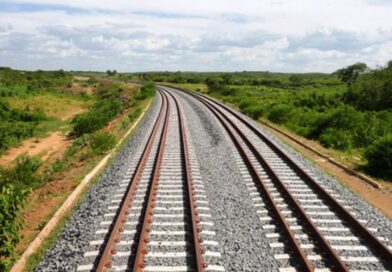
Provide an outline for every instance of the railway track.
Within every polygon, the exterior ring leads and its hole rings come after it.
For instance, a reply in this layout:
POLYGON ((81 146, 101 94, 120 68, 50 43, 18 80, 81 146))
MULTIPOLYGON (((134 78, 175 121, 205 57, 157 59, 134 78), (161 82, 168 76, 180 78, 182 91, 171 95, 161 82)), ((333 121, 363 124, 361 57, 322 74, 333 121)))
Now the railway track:
POLYGON ((136 153, 135 159, 129 167, 117 189, 111 196, 111 204, 107 209, 104 218, 90 243, 89 249, 85 252, 83 262, 78 266, 77 271, 219 271, 224 271, 223 266, 219 265, 220 252, 219 245, 214 239, 215 234, 214 227, 195 155, 192 144, 192 140, 187 133, 186 121, 176 97, 160 89, 159 94, 161 102, 160 111, 145 145, 142 150, 136 153))
MULTIPOLYGON (((186 116, 182 112, 180 101, 186 95, 177 90, 159 86, 160 111, 142 148, 136 153, 135 157, 117 188, 109 197, 111 201, 84 255, 83 261, 78 267, 77 271, 225 271, 220 261, 220 249, 215 237, 214 225, 195 153, 193 149, 193 140, 188 133, 186 116)), ((258 216, 273 255, 280 265, 280 271, 387 271, 392 269, 391 241, 383 237, 380 230, 368 227, 366 222, 353 212, 351 207, 329 184, 313 175, 311 171, 297 161, 248 120, 229 108, 207 97, 192 93, 186 93, 206 107, 216 118, 224 133, 242 177, 248 189, 249 197, 258 216)))
MULTIPOLYGON (((186 93, 202 103, 211 111, 225 131, 243 178, 247 186, 255 208, 258 214, 275 257, 281 264, 280 271, 388 271, 392 269, 391 241, 379 236, 380 230, 366 226, 367 222, 358 218, 356 214, 351 211, 351 207, 326 183, 318 179, 301 164, 292 159, 290 155, 272 141, 250 122, 240 115, 229 108, 200 94, 186 93)), ((161 88, 174 92, 178 91, 165 87, 161 88)))

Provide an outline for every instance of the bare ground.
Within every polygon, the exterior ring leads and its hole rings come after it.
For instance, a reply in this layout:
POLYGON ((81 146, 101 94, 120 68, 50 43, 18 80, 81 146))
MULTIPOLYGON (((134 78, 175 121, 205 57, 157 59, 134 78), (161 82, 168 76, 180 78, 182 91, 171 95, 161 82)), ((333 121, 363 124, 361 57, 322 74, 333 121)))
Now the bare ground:
POLYGON ((8 150, 6 154, 0 157, 0 165, 6 165, 10 163, 23 153, 26 153, 31 156, 42 156, 41 159, 45 161, 53 161, 60 158, 64 153, 67 148, 72 142, 60 132, 54 132, 47 137, 43 138, 33 138, 23 141, 20 146, 11 148, 8 150))

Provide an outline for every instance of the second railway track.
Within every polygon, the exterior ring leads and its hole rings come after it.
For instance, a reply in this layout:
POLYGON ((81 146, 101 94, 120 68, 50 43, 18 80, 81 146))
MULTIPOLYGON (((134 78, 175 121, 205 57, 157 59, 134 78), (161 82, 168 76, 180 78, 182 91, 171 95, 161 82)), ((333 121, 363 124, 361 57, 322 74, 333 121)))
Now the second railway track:
POLYGON ((366 221, 356 218, 355 214, 350 211, 350 206, 345 205, 345 201, 324 183, 317 180, 300 165, 295 162, 283 151, 266 137, 251 123, 232 110, 202 95, 190 94, 203 104, 213 113, 225 130, 244 179, 247 183, 249 191, 264 228, 267 232, 267 238, 271 241, 270 245, 275 251, 275 258, 282 262, 280 271, 390 271, 391 267, 392 257, 390 241, 379 235, 380 230, 366 227, 366 221))

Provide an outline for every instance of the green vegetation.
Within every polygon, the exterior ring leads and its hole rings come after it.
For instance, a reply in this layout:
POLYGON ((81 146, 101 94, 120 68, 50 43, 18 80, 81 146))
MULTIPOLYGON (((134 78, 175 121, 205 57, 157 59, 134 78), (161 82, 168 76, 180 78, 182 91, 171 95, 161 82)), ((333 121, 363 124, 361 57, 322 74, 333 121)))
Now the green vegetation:
POLYGON ((72 74, 64 72, 62 70, 50 72, 45 71, 28 72, 26 71, 22 72, 10 69, 11 68, 0 68, 0 97, 29 95, 35 93, 40 93, 44 91, 51 92, 66 91, 66 89, 72 86, 72 74))
POLYGON ((152 82, 148 82, 144 84, 140 90, 136 95, 135 98, 138 100, 142 100, 146 99, 155 95, 155 84, 152 82))
POLYGON ((26 138, 31 137, 36 133, 38 129, 37 127, 39 123, 49 119, 44 113, 40 112, 33 112, 26 110, 17 109, 11 108, 9 104, 5 101, 0 98, 0 154, 7 150, 11 146, 18 144, 20 141, 26 138))
POLYGON ((73 126, 72 134, 79 136, 87 133, 91 133, 96 131, 104 127, 110 121, 120 113, 122 109, 122 105, 121 101, 117 100, 99 100, 93 107, 89 112, 78 115, 72 120, 73 126))
POLYGON ((354 83, 350 84, 348 91, 344 94, 344 98, 345 102, 354 106, 361 111, 380 111, 385 110, 392 111, 392 61, 390 61, 387 67, 368 72, 359 77, 354 83))
POLYGON ((124 122, 124 129, 141 114, 140 107, 144 100, 154 95, 155 87, 153 83, 148 83, 140 89, 133 88, 118 79, 119 75, 114 71, 110 73, 111 78, 116 77, 116 81, 105 78, 105 74, 94 73, 78 74, 75 78, 73 73, 61 71, 49 72, 38 71, 34 72, 17 71, 7 68, 0 68, 0 154, 17 145, 23 140, 32 137, 44 136, 48 131, 57 131, 70 132, 73 141, 61 158, 49 163, 23 155, 11 164, 7 166, 0 166, 0 271, 6 271, 12 264, 15 259, 15 247, 21 239, 20 231, 23 226, 23 221, 20 215, 26 204, 30 205, 29 194, 46 183, 60 178, 63 172, 82 165, 90 167, 107 151, 113 148, 116 142, 116 135, 122 135, 117 129, 113 128, 110 133, 100 131, 117 117, 124 122), (88 96, 83 88, 90 88, 88 96))
POLYGON ((74 94, 68 91, 72 84, 72 75, 63 71, 45 72, 41 71, 33 72, 26 72, 16 71, 9 68, 0 68, 0 155, 4 153, 10 147, 18 145, 23 140, 35 136, 44 136, 47 132, 58 130, 65 124, 60 115, 52 114, 54 110, 48 110, 48 108, 56 109, 58 105, 53 105, 53 102, 57 102, 54 98, 58 96, 64 105, 65 96, 69 102, 87 100, 79 94, 74 94))
POLYGON ((28 194, 32 189, 36 188, 42 183, 42 179, 37 173, 42 163, 36 159, 32 159, 27 156, 23 156, 18 158, 14 165, 6 168, 0 166, 0 251, 0 271, 4 271, 11 263, 14 251, 14 246, 19 242, 20 238, 17 231, 21 228, 23 223, 19 217, 21 209, 25 203, 28 194))
POLYGON ((108 151, 114 147, 116 143, 116 139, 114 135, 110 133, 106 132, 99 132, 94 134, 91 138, 91 147, 93 151, 94 152, 98 154, 102 154, 108 151))
POLYGON ((390 135, 392 135, 392 62, 388 62, 388 66, 371 71, 364 63, 359 63, 340 69, 332 74, 287 74, 263 72, 207 73, 149 73, 138 76, 151 80, 170 83, 175 86, 206 93, 224 102, 236 107, 245 114, 255 119, 265 118, 277 124, 281 125, 302 136, 319 141, 322 145, 353 154, 361 154, 367 172, 377 177, 392 178, 390 170, 390 155, 388 150, 390 135), (385 159, 380 159, 381 154, 385 159))
POLYGON ((377 140, 371 145, 366 149, 365 154, 366 157, 369 162, 368 167, 369 171, 379 176, 390 177, 392 176, 392 134, 383 137, 377 140))

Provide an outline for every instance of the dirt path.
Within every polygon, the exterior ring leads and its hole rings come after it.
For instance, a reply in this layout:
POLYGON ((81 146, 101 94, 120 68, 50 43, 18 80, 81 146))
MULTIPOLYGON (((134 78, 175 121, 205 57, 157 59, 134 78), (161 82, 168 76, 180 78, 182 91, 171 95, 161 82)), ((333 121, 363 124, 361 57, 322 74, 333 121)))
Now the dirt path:
POLYGON ((6 154, 0 157, 0 165, 6 165, 10 163, 19 156, 24 153, 26 153, 31 156, 42 156, 41 159, 46 161, 48 160, 52 161, 60 158, 64 153, 66 149, 72 142, 59 132, 54 132, 49 136, 45 138, 34 138, 23 141, 20 146, 9 149, 6 154))
MULTIPOLYGON (((264 126, 264 127, 284 141, 309 158, 313 159, 320 167, 332 175, 338 178, 338 180, 373 206, 377 208, 392 220, 392 186, 391 182, 380 182, 384 189, 376 189, 359 178, 348 173, 344 170, 310 150, 305 148, 289 138, 273 129, 264 126)), ((322 153, 324 148, 317 143, 285 131, 287 133, 291 136, 310 146, 316 150, 322 153)))

